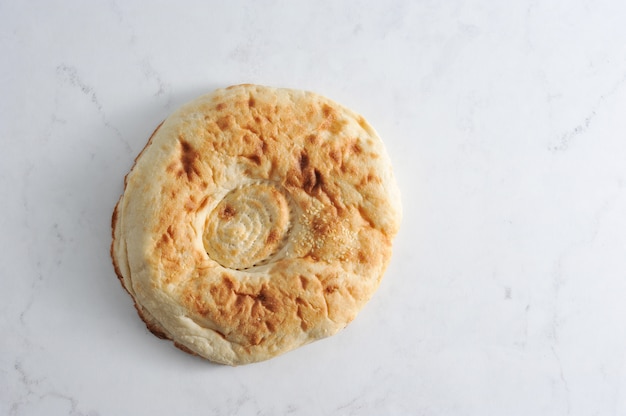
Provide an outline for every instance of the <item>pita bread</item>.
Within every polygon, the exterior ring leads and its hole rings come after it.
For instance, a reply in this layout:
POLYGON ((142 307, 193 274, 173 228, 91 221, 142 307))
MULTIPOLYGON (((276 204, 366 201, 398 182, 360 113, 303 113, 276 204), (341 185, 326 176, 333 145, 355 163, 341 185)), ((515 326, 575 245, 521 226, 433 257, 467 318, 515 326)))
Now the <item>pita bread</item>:
POLYGON ((376 291, 391 256, 392 240, 398 230, 401 217, 400 198, 388 156, 379 137, 364 118, 330 100, 310 92, 240 84, 200 97, 177 110, 157 128, 125 179, 125 189, 112 215, 113 239, 111 253, 117 275, 134 300, 137 311, 154 335, 173 340, 177 347, 219 363, 236 365, 261 361, 330 335, 345 327, 376 291))

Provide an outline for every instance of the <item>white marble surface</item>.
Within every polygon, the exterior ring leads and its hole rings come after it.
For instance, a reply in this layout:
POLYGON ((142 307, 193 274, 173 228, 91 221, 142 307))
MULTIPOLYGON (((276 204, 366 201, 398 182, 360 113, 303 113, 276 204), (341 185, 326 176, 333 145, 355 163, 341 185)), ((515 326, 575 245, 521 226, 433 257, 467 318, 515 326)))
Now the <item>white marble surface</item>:
POLYGON ((156 2, 114 1, 0 1, 0 225, 0 415, 381 415, 624 415, 626 409, 626 4, 618 1, 348 1, 156 2), (402 190, 405 216, 391 265, 378 293, 351 325, 338 335, 264 363, 235 368, 212 365, 185 354, 148 333, 114 275, 109 256, 111 211, 122 189, 123 177, 154 127, 179 104, 217 87, 244 82, 300 88, 319 92, 362 112, 384 137, 402 190))

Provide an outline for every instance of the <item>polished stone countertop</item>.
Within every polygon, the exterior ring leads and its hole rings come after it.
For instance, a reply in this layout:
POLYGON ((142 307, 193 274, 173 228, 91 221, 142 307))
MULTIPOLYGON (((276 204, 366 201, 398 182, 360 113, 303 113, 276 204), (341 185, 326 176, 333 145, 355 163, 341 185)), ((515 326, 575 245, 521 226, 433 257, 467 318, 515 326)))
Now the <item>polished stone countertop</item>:
POLYGON ((115 1, 0 1, 0 230, 0 415, 431 415, 624 415, 626 411, 626 235, 626 4, 614 1, 540 2, 534 0, 492 1, 208 1, 153 2, 115 1), (312 90, 362 113, 383 137, 402 193, 404 217, 392 260, 378 291, 354 321, 337 335, 261 363, 233 368, 216 365, 186 354, 148 332, 114 274, 109 255, 111 213, 123 187, 123 179, 155 126, 178 106, 213 89, 242 82, 312 90))

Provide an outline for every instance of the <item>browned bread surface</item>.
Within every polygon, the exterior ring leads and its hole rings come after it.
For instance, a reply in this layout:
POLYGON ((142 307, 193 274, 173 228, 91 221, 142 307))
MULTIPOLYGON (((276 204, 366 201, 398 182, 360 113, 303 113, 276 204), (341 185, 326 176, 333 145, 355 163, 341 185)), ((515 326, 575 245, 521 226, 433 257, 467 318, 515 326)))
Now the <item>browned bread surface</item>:
POLYGON ((377 134, 361 116, 321 96, 308 92, 251 85, 239 85, 216 91, 195 100, 176 111, 157 128, 125 180, 125 189, 113 214, 113 240, 111 251, 116 273, 134 301, 139 314, 155 335, 173 340, 179 348, 219 363, 236 365, 264 360, 334 333, 348 324, 375 292, 391 256, 392 240, 398 230, 401 214, 400 198, 387 154, 377 134))

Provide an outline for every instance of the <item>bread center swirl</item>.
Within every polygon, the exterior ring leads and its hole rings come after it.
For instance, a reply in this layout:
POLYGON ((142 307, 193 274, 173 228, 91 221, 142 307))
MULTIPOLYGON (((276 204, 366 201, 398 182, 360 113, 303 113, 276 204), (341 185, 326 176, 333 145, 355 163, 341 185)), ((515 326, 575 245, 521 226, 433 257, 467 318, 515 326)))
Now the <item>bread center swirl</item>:
POLYGON ((227 268, 240 270, 267 263, 283 246, 290 228, 290 207, 286 195, 269 182, 244 186, 230 191, 207 217, 203 238, 205 250, 212 259, 227 268))

